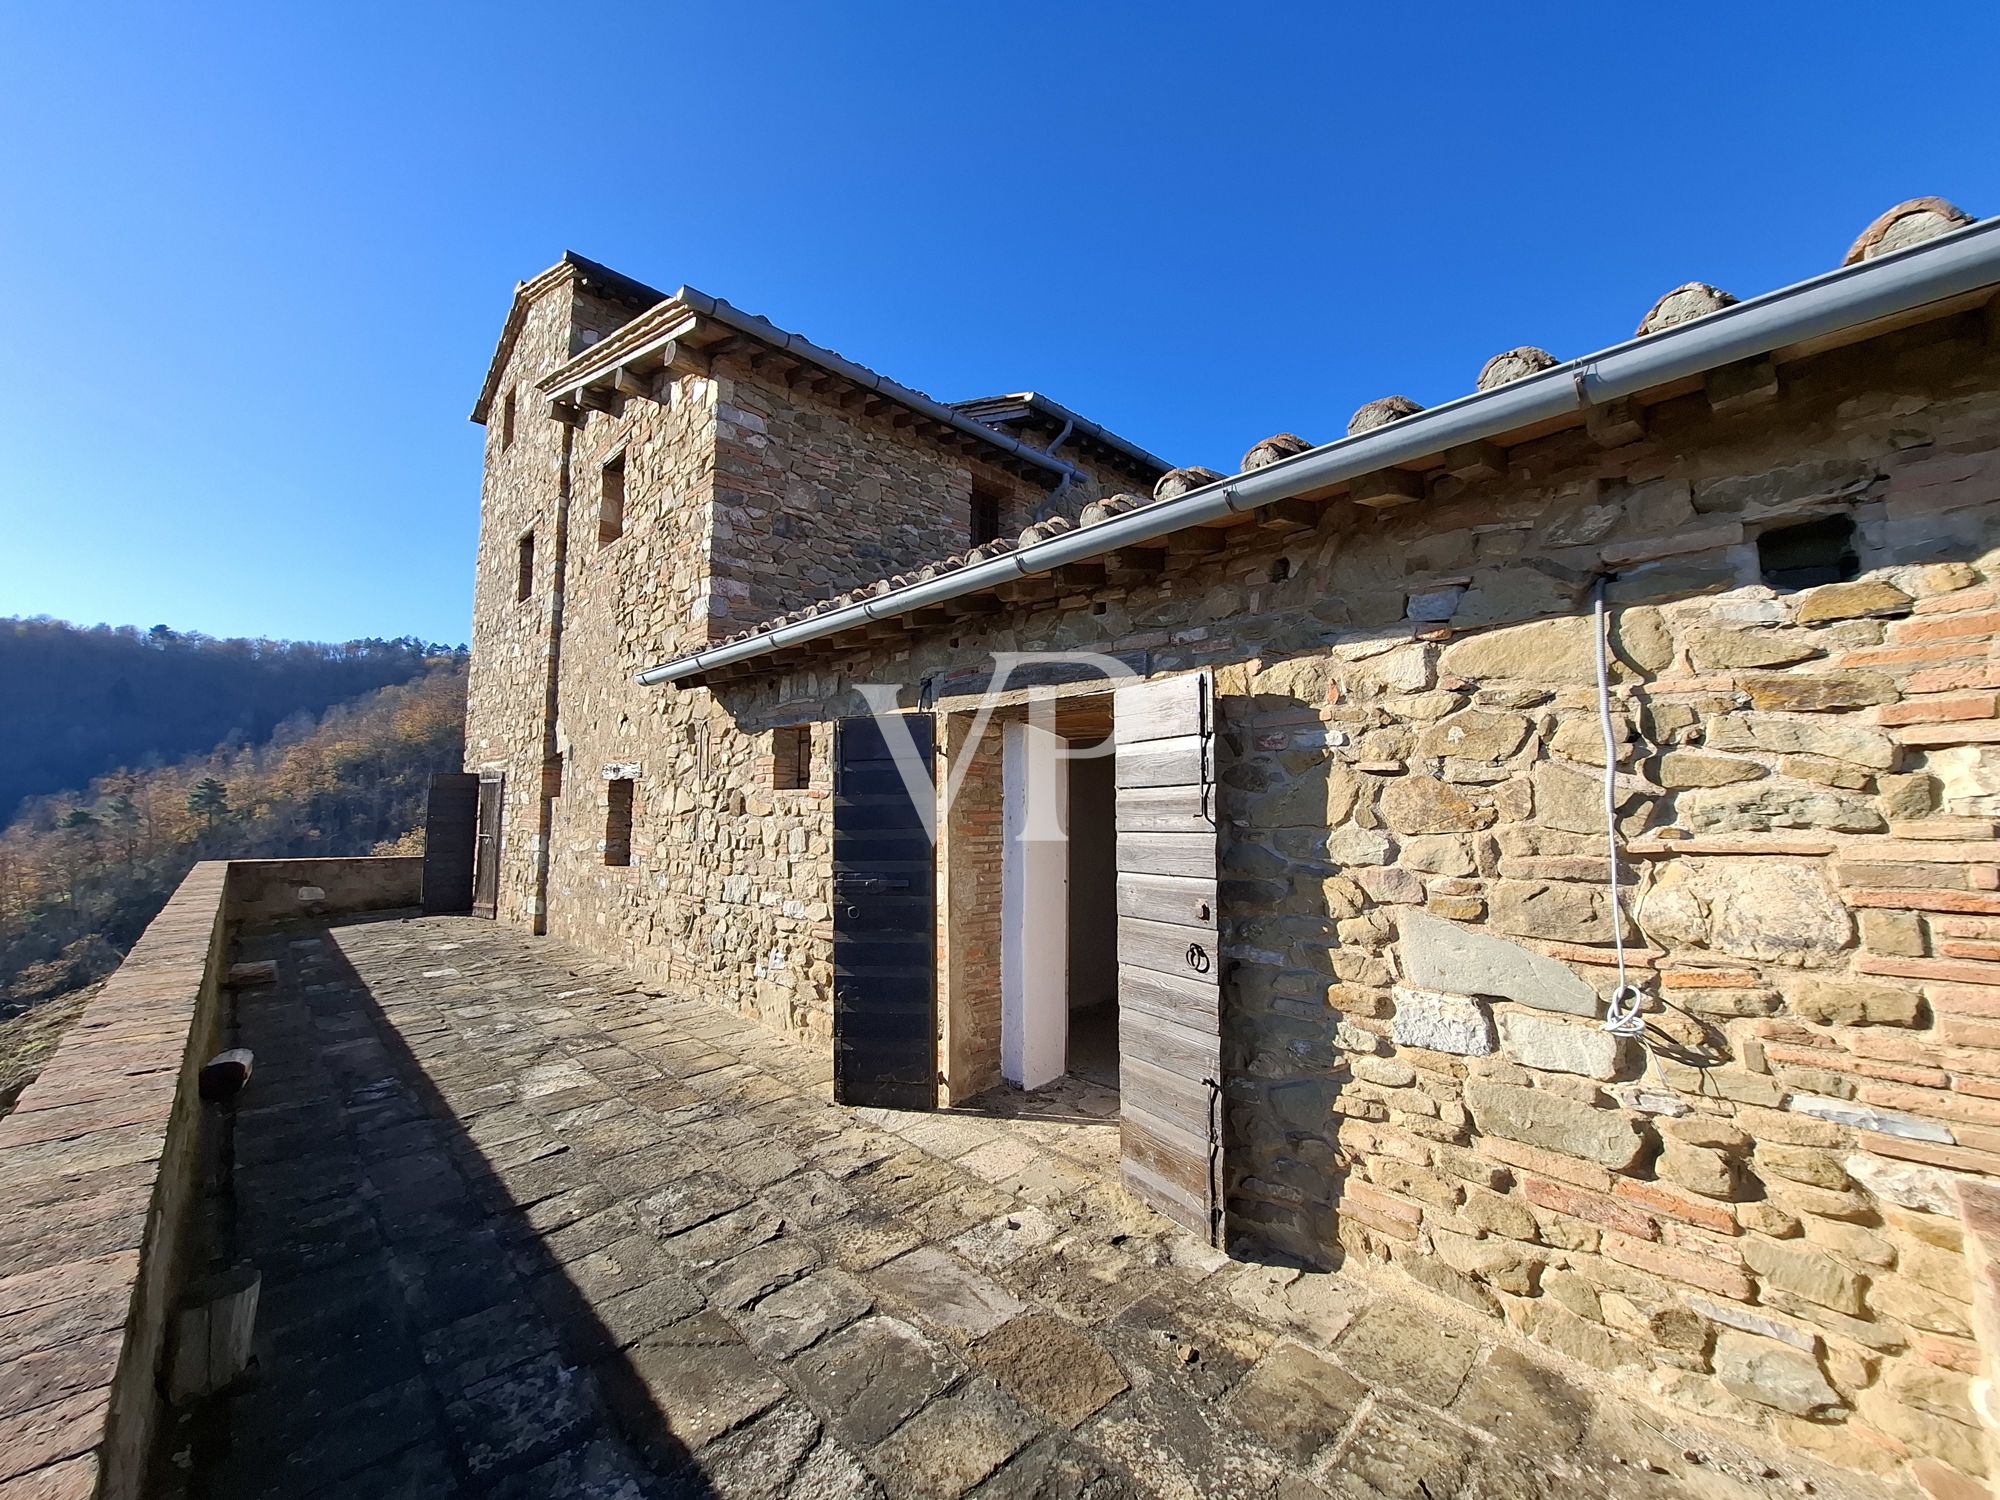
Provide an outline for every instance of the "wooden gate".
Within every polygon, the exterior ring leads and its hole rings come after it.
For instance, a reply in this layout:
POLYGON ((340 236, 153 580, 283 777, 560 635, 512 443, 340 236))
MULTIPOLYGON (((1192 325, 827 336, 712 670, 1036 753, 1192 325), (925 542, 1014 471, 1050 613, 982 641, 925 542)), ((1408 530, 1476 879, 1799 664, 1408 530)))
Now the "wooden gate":
MULTIPOLYGON (((871 717, 839 720, 834 737, 833 913, 835 1099, 845 1105, 930 1109, 937 1101, 935 953, 936 899, 935 852, 924 811, 913 801, 880 723, 871 717)), ((903 715, 922 774, 923 794, 934 796, 934 718, 923 713, 903 715)))
POLYGON ((450 773, 433 776, 429 792, 426 820, 423 877, 423 908, 426 914, 463 914, 472 910, 475 830, 480 781, 476 774, 450 773))
POLYGON ((1220 1247, 1223 1234, 1223 1186, 1214 696, 1210 674, 1198 672, 1120 688, 1115 697, 1119 1016, 1123 1177, 1132 1190, 1162 1212, 1220 1247))
POLYGON ((489 919, 496 918, 505 784, 504 775, 493 774, 482 776, 479 784, 477 834, 474 869, 473 914, 489 919))

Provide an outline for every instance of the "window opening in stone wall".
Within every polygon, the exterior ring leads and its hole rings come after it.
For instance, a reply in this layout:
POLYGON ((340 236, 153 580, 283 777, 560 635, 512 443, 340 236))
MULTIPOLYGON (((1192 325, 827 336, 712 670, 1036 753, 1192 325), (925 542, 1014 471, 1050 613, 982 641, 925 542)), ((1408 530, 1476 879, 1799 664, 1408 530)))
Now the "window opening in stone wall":
POLYGON ((1854 547, 1854 522, 1849 515, 1835 515, 1768 531, 1756 538, 1762 580, 1773 589, 1786 591, 1851 580, 1859 574, 1859 559, 1854 547))
POLYGON ((809 725, 775 729, 773 739, 773 786, 779 790, 806 790, 811 784, 811 733, 809 725))
POLYGON ((535 549, 534 534, 532 529, 520 536, 518 544, 517 575, 517 600, 525 601, 532 595, 534 580, 534 553, 535 549))
POLYGON ((635 781, 621 778, 608 781, 608 799, 604 853, 605 866, 625 867, 631 864, 633 817, 635 781))
POLYGON ((622 452, 602 466, 600 473, 600 489, 598 542, 601 548, 623 535, 625 518, 625 456, 622 452))
POLYGON ((970 524, 971 545, 978 546, 998 539, 1001 533, 1001 511, 1002 497, 1000 493, 975 481, 971 495, 970 524))
POLYGON ((514 391, 510 390, 505 395, 502 407, 501 436, 501 446, 503 450, 511 446, 514 438, 516 409, 516 396, 514 391))

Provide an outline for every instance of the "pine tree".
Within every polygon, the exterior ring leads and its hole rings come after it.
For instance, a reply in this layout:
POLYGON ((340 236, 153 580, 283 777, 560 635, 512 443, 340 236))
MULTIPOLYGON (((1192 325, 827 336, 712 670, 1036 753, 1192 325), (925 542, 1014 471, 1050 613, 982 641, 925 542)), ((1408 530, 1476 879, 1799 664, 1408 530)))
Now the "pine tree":
POLYGON ((226 786, 215 777, 206 776, 197 781, 187 799, 187 811, 203 818, 207 830, 213 832, 218 823, 229 814, 230 810, 226 786))

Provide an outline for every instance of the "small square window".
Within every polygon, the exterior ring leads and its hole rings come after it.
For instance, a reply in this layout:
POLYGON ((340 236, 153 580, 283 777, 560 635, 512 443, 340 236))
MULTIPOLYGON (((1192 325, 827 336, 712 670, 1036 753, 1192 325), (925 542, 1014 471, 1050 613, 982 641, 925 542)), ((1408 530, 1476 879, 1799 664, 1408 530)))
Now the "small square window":
POLYGON ((632 863, 632 840, 635 781, 622 778, 609 780, 605 839, 603 847, 605 866, 626 867, 632 863))
POLYGON ((520 536, 518 544, 517 571, 517 600, 525 601, 532 595, 534 583, 535 539, 532 529, 520 536))
POLYGON ((1854 547, 1854 522, 1849 515, 1833 515, 1764 532, 1756 539, 1762 580, 1775 591, 1790 591, 1854 579, 1859 573, 1859 560, 1854 547))
POLYGON ((775 729, 773 737, 773 787, 779 790, 800 790, 809 788, 811 783, 812 758, 810 725, 775 729))
POLYGON ((598 541, 601 548, 623 535, 625 520, 625 457, 622 452, 602 466, 600 473, 600 491, 598 541))

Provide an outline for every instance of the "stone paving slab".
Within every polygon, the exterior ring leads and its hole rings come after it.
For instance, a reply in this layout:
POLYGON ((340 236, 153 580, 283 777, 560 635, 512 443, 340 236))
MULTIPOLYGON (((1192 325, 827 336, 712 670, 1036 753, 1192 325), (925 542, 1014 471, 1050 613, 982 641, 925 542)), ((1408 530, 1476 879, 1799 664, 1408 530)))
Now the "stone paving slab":
POLYGON ((238 1024, 259 1064, 237 1122, 237 1250, 265 1274, 254 1379, 184 1431, 185 1459, 163 1489, 208 1500, 335 1496, 803 1500, 872 1496, 1004 1500, 1272 1497, 1296 1500, 1871 1496, 1863 1482, 1811 1462, 1736 1449, 1713 1431, 1609 1400, 1593 1374, 1555 1366, 1428 1295, 1354 1275, 1230 1261, 1152 1213, 1117 1186, 1116 1094, 1076 1079, 1036 1097, 1005 1092, 948 1114, 843 1109, 830 1103, 830 1059, 713 1006, 647 993, 614 966, 476 919, 435 918, 265 932, 246 940, 244 958, 278 963, 277 985, 243 993, 238 1024))

